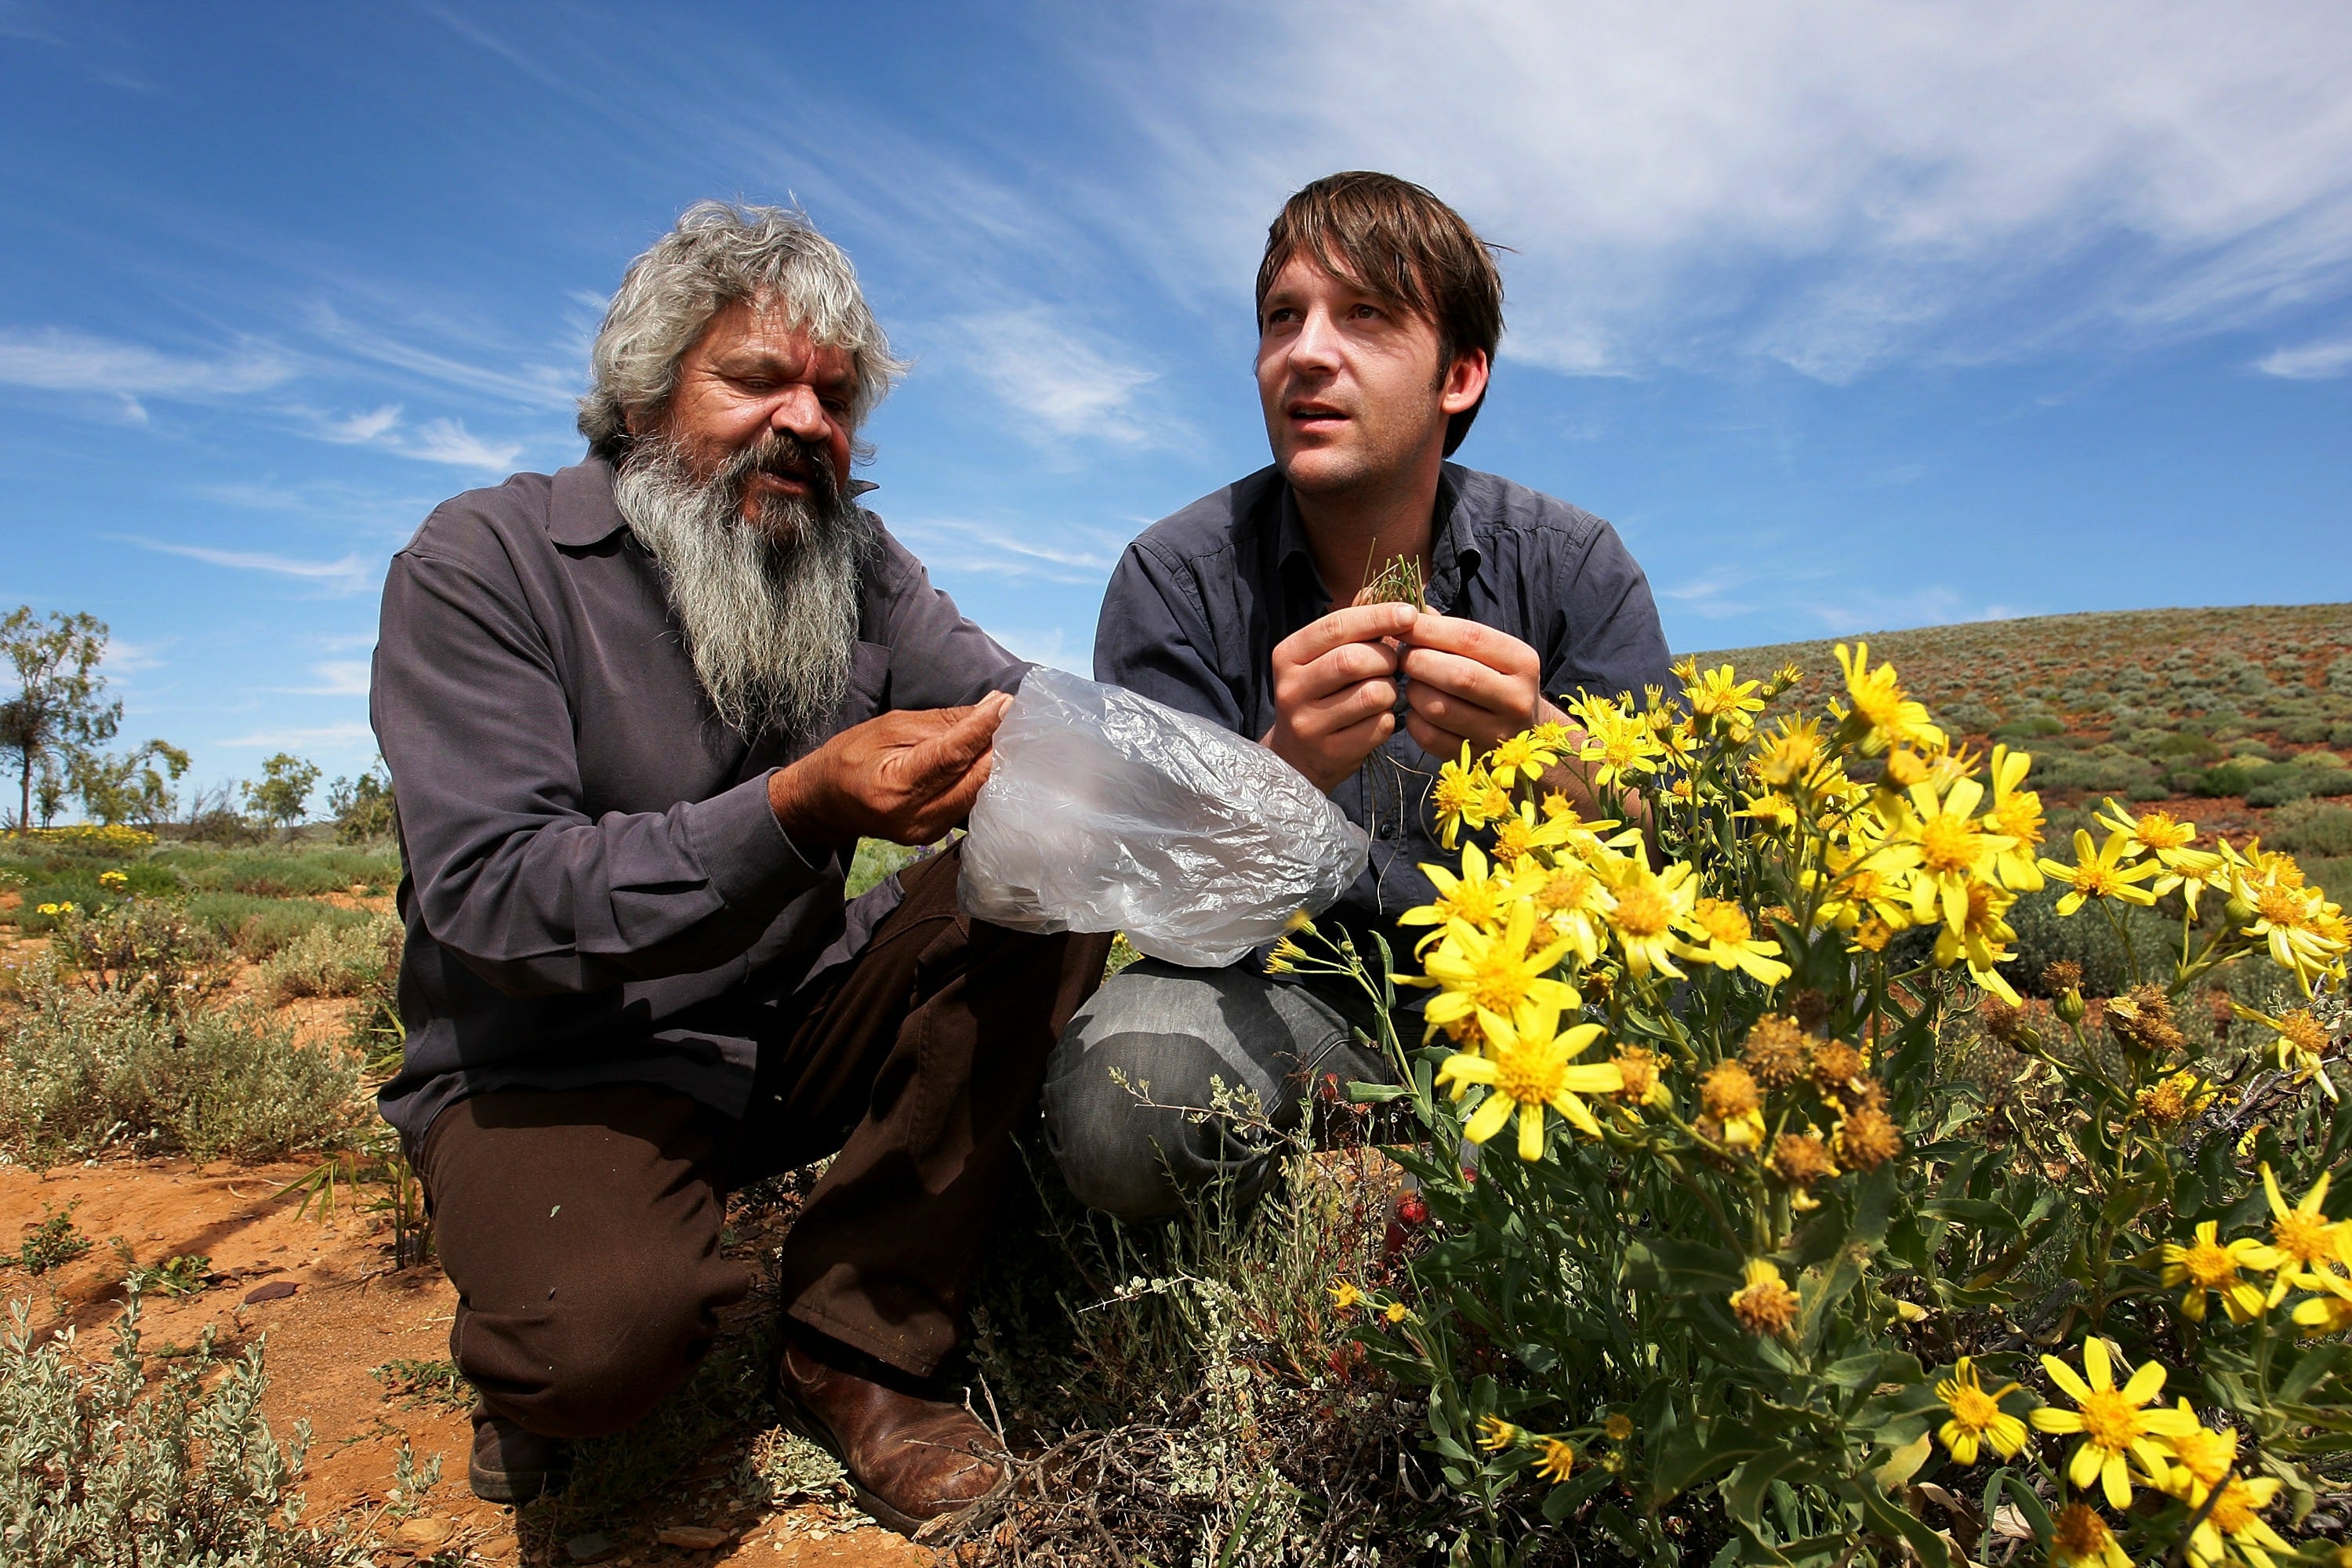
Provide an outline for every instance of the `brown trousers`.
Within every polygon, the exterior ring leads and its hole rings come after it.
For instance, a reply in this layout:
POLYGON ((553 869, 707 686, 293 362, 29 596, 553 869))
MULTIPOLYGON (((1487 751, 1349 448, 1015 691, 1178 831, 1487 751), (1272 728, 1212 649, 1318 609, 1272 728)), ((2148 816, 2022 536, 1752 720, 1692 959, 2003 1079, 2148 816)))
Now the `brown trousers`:
POLYGON ((751 1112, 736 1123, 673 1091, 645 1085, 482 1094, 437 1116, 420 1149, 420 1173, 432 1202, 438 1254, 458 1294, 451 1352, 491 1412, 550 1437, 595 1436, 632 1426, 687 1375, 716 1333, 719 1311, 749 1292, 749 1270, 720 1257, 719 1232, 728 1188, 839 1152, 789 1233, 779 1261, 784 1310, 795 1321, 918 1377, 931 1374, 959 1340, 966 1292, 1016 1158, 1012 1133, 1034 1107, 1047 1053, 1101 974, 1108 936, 1019 934, 963 917, 954 900, 961 855, 952 848, 904 874, 905 897, 860 955, 823 983, 761 1057, 751 1112))

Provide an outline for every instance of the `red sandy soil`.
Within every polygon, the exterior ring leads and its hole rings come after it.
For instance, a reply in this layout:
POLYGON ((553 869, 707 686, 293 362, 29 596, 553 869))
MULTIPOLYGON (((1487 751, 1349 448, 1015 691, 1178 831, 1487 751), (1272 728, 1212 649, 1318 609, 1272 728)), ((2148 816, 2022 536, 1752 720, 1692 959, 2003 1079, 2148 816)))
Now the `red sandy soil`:
MULTIPOLYGON (((45 1173, 0 1166, 0 1244, 11 1244, 50 1208, 79 1200, 74 1226, 97 1245, 76 1261, 37 1279, 13 1265, 0 1269, 0 1295, 31 1299, 37 1329, 75 1328, 79 1354, 103 1357, 121 1306, 121 1264, 110 1238, 122 1236, 142 1265, 201 1254, 212 1259, 205 1289, 184 1300, 151 1292, 142 1306, 142 1346, 152 1357, 194 1344, 206 1325, 215 1331, 217 1353, 234 1353, 266 1334, 268 1419, 281 1442, 305 1416, 314 1434, 303 1485, 311 1521, 346 1521, 383 1540, 398 1522, 386 1515, 395 1453, 405 1436, 421 1463, 442 1455, 445 1479, 430 1494, 424 1518, 450 1525, 448 1539, 427 1553, 445 1563, 513 1563, 522 1555, 514 1510, 473 1500, 464 1480, 470 1426, 464 1413, 392 1398, 372 1370, 394 1360, 442 1361, 456 1296, 436 1266, 390 1268, 388 1237, 362 1216, 299 1217, 277 1190, 309 1167, 152 1160, 60 1167, 45 1173), (246 1306, 248 1293, 282 1281, 297 1287, 294 1295, 246 1306)), ((815 1568, 821 1564, 929 1564, 934 1554, 876 1527, 815 1540, 793 1534, 791 1512, 772 1515, 728 1495, 731 1455, 641 1506, 630 1520, 605 1531, 618 1549, 601 1562, 612 1568, 738 1562, 767 1568, 815 1568), (676 1525, 711 1525, 737 1532, 733 1544, 704 1552, 658 1545, 654 1532, 676 1525)), ((406 1554, 387 1540, 386 1565, 406 1554)))

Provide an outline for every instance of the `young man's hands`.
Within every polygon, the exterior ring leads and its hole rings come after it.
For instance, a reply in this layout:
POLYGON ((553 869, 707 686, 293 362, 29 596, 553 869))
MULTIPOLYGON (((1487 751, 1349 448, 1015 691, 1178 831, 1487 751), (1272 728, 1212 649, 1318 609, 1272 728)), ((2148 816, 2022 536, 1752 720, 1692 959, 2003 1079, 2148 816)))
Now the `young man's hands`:
POLYGON ((833 736, 815 750, 770 775, 770 805, 789 837, 805 847, 847 845, 865 836, 905 845, 929 845, 964 820, 992 764, 992 739, 1012 700, 1000 691, 967 708, 886 713, 833 736))
POLYGON ((1395 731, 1401 649, 1391 640, 1403 637, 1414 625, 1415 612, 1410 605, 1383 604, 1346 607, 1324 616, 1277 644, 1271 658, 1276 721, 1261 742, 1327 794, 1352 774, 1395 731))
POLYGON ((1478 623, 1389 604, 1339 609, 1312 623, 1276 646, 1272 657, 1276 722, 1263 742, 1327 793, 1351 775, 1394 731, 1402 672, 1407 731, 1424 751, 1444 760, 1457 757, 1465 740, 1475 753, 1540 721, 1565 717, 1540 694, 1540 658, 1527 643, 1478 623))
POLYGON ((1475 754, 1541 721, 1563 717, 1540 694, 1540 658, 1528 644, 1477 622, 1423 612, 1415 616, 1401 668, 1408 678, 1406 730, 1425 752, 1446 761, 1457 757, 1465 740, 1475 754))

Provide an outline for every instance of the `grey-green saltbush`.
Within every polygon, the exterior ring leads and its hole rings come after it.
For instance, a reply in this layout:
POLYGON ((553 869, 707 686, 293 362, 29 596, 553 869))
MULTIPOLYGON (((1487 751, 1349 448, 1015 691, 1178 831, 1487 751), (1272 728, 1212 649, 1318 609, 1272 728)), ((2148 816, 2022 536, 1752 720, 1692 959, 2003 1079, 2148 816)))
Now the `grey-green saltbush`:
POLYGON ((194 1354, 174 1358, 148 1389, 134 1300, 117 1324, 114 1355, 89 1366, 74 1357, 71 1334, 48 1337, 37 1348, 25 1303, 12 1301, 0 1352, 0 1557, 11 1568, 333 1568, 365 1561, 364 1542, 299 1523, 303 1499, 288 1489, 300 1472, 309 1426, 298 1421, 292 1443, 280 1447, 259 1411, 266 1378, 259 1342, 226 1363, 214 1357, 209 1327, 194 1354))
POLYGON ((27 1005, 0 1038, 0 1155, 40 1165, 121 1145, 196 1157, 276 1158, 331 1142, 349 1125, 358 1080, 358 1064, 342 1051, 295 1043, 291 1031, 250 1006, 198 1011, 152 1007, 140 996, 86 989, 44 975, 28 990, 27 1005))
POLYGON ((263 994, 274 1004, 307 997, 346 997, 361 995, 395 963, 402 938, 402 926, 390 917, 380 917, 362 924, 320 923, 310 927, 263 963, 258 979, 263 994))

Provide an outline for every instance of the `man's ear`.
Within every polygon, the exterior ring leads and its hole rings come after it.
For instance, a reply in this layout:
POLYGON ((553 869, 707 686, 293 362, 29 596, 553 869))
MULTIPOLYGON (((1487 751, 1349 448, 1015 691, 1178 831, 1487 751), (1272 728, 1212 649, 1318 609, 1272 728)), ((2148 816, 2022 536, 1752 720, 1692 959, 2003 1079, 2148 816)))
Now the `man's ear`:
POLYGON ((1485 350, 1473 348, 1457 354, 1447 369, 1440 386, 1442 410, 1449 418, 1476 407, 1486 391, 1490 371, 1490 361, 1485 350))

